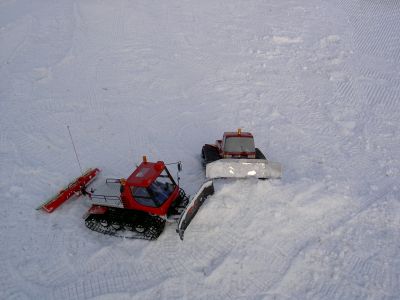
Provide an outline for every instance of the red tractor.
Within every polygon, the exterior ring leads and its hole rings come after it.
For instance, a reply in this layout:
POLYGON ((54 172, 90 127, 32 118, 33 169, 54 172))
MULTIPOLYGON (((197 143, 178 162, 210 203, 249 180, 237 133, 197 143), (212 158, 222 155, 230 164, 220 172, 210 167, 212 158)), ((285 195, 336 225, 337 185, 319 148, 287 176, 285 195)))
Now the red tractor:
POLYGON ((254 137, 250 132, 242 132, 240 128, 235 132, 224 132, 222 140, 217 140, 215 144, 205 144, 202 149, 202 153, 203 164, 206 169, 206 177, 211 178, 219 178, 234 177, 238 178, 247 177, 257 177, 263 179, 276 178, 280 178, 282 174, 281 165, 278 163, 268 161, 260 149, 255 148, 254 137))
MULTIPOLYGON (((38 208, 51 212, 75 194, 87 195, 93 204, 84 217, 86 226, 90 229, 105 234, 133 238, 152 240, 157 238, 162 232, 166 222, 179 222, 177 231, 182 239, 185 230, 202 204, 208 196, 214 193, 213 182, 206 182, 189 204, 189 198, 174 179, 164 163, 160 161, 154 163, 150 162, 144 157, 143 161, 127 179, 118 179, 108 178, 102 185, 87 191, 87 184, 92 181, 99 171, 98 169, 91 170, 77 179, 55 197, 38 208)), ((177 162, 178 173, 181 169, 181 163, 177 162)))

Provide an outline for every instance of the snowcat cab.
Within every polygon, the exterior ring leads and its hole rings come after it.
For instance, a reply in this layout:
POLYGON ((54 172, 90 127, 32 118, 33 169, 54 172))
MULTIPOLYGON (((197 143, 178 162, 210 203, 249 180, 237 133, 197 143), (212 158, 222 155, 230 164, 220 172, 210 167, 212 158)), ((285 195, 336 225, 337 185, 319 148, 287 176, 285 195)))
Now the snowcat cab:
MULTIPOLYGON (((163 162, 161 161, 154 163, 143 161, 127 180, 122 180, 121 188, 121 198, 124 208, 143 211, 160 216, 167 217, 174 213, 173 208, 182 204, 183 199, 183 190, 180 194, 180 189, 163 162)), ((185 205, 188 203, 183 203, 185 205)))
MULTIPOLYGON (((241 129, 236 132, 224 132, 222 140, 217 140, 216 143, 219 153, 220 158, 256 158, 256 150, 254 142, 254 139, 252 134, 248 132, 241 132, 241 129)), ((260 151, 262 157, 258 158, 265 158, 260 151)))

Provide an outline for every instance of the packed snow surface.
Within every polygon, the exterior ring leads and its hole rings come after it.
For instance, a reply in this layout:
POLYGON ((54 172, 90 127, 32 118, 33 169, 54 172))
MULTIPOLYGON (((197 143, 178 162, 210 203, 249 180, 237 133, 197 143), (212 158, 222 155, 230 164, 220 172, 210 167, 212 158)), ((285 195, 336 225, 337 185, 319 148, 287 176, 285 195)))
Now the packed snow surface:
POLYGON ((399 197, 400 107, 400 3, 396 1, 314 0, 186 1, 0 0, 0 237, 0 299, 369 299, 400 299, 400 201, 399 197), (87 229, 81 217, 90 205, 82 198, 71 200, 50 215, 34 210, 40 203, 53 195, 80 173, 66 126, 71 129, 82 166, 102 168, 105 177, 128 177, 145 153, 151 161, 182 162, 181 186, 193 196, 206 178, 199 158, 202 146, 239 127, 254 134, 256 145, 272 160, 283 164, 282 180, 219 180, 215 182, 216 193, 206 201, 180 241, 173 224, 169 225, 157 241, 149 242, 105 236, 87 229))

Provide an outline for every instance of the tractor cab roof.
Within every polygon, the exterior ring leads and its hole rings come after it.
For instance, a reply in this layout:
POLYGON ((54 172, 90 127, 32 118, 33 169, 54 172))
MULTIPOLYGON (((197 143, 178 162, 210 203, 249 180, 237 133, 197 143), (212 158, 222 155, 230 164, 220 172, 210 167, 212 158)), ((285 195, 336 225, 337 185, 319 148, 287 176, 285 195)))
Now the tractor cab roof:
POLYGON ((224 132, 224 138, 237 137, 253 138, 253 135, 249 132, 244 132, 239 131, 235 132, 224 132))
POLYGON ((156 180, 156 179, 161 173, 165 168, 165 166, 164 162, 160 161, 159 161, 155 163, 149 162, 142 162, 137 168, 128 178, 126 182, 128 186, 147 187, 153 182, 156 180))

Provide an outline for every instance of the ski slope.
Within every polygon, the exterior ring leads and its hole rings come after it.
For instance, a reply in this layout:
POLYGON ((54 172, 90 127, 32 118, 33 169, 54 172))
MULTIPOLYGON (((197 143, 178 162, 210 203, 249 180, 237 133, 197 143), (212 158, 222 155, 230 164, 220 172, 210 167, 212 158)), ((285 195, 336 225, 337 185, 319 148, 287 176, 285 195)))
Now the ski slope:
POLYGON ((122 299, 400 299, 400 200, 399 196, 400 150, 400 3, 396 1, 315 0, 249 1, 176 1, 66 1, 0 0, 0 237, 0 299, 122 299), (200 159, 201 146, 221 137, 223 132, 239 128, 254 133, 256 144, 271 160, 283 163, 284 171, 282 180, 218 180, 215 184, 216 194, 207 200, 185 233, 185 240, 181 243, 173 225, 169 225, 157 241, 151 242, 115 238, 92 232, 85 227, 82 217, 90 205, 82 198, 71 200, 49 216, 34 209, 80 173, 66 127, 71 129, 83 168, 100 167, 105 177, 127 177, 145 154, 150 160, 183 161, 181 184, 187 193, 194 195, 205 179, 200 159))

